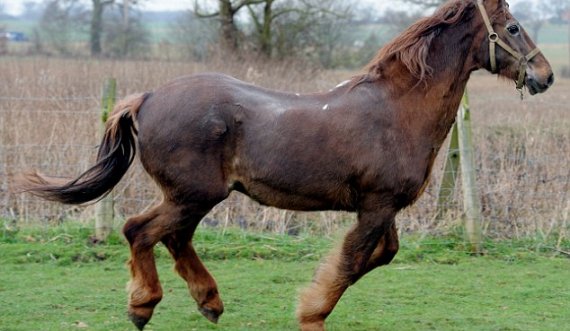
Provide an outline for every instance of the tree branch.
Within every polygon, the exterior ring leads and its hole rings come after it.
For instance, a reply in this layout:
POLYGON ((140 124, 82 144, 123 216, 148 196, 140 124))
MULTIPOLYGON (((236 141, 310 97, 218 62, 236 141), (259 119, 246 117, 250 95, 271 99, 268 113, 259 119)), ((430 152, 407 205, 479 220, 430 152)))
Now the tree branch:
POLYGON ((251 7, 251 5, 247 5, 248 10, 251 16, 256 27, 257 32, 258 31, 261 31, 262 27, 262 25, 257 14, 255 12, 251 7))
MULTIPOLYGON (((346 7, 335 10, 328 9, 324 6, 320 6, 316 5, 310 1, 304 0, 300 0, 305 6, 306 10, 304 11, 307 12, 311 15, 318 13, 323 13, 338 18, 343 19, 349 17, 350 5, 347 5, 346 7)), ((421 0, 411 0, 414 1, 423 1, 421 0)))
POLYGON ((232 8, 234 13, 238 11, 244 6, 251 7, 249 6, 254 5, 264 3, 267 1, 265 0, 240 0, 242 1, 238 2, 236 6, 232 8))
POLYGON ((200 18, 210 18, 218 16, 221 13, 218 11, 216 11, 212 13, 201 13, 199 7, 198 0, 195 0, 194 5, 194 15, 195 15, 200 18))
POLYGON ((301 13, 302 14, 307 12, 298 8, 286 8, 278 11, 275 11, 271 18, 271 20, 273 20, 282 15, 295 12, 297 13, 301 13))

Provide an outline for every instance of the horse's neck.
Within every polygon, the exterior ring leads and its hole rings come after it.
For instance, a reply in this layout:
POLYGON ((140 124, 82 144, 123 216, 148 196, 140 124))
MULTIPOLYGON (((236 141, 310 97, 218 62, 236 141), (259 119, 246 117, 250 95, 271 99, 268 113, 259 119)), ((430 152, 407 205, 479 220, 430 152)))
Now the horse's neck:
MULTIPOLYGON (((408 108, 402 111, 414 112, 417 117, 420 112, 422 120, 417 122, 417 130, 424 133, 426 139, 431 139, 431 144, 438 148, 442 144, 455 120, 456 114, 466 87, 468 80, 473 69, 473 65, 468 54, 473 42, 470 37, 449 29, 446 34, 442 34, 435 39, 431 48, 439 51, 431 53, 427 60, 433 70, 430 78, 418 84, 408 86, 412 92, 406 94, 404 98, 410 99, 405 103, 418 105, 416 109, 408 108)), ((408 116, 415 116, 409 112, 408 116)))

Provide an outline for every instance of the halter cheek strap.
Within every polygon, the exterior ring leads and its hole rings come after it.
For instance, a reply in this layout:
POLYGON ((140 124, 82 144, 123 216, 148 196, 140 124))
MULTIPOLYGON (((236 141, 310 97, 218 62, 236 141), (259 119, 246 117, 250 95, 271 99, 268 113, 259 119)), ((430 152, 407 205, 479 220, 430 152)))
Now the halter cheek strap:
POLYGON ((524 86, 525 82, 526 71, 529 61, 541 52, 538 47, 533 50, 528 54, 526 56, 515 50, 503 41, 494 30, 489 17, 483 3, 483 0, 478 0, 478 6, 485 24, 488 31, 489 47, 491 68, 493 73, 496 73, 497 69, 496 50, 497 45, 510 54, 519 61, 520 65, 518 79, 516 83, 517 90, 521 91, 524 86))

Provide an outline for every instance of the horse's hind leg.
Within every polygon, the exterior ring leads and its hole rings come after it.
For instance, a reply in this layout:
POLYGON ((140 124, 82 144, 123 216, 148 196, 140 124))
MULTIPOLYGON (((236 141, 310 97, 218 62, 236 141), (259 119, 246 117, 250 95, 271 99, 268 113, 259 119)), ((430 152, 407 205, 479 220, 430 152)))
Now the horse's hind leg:
POLYGON ((371 269, 373 265, 391 260, 395 252, 391 253, 386 247, 393 247, 392 238, 389 234, 394 226, 394 219, 395 213, 390 207, 377 210, 360 210, 358 218, 358 223, 346 236, 341 249, 333 252, 318 269, 310 286, 301 293, 297 314, 302 331, 324 331, 324 321, 331 312, 346 289, 371 269))
POLYGON ((159 280, 155 264, 153 249, 154 245, 160 241, 172 226, 172 222, 178 218, 179 208, 167 202, 163 202, 162 204, 143 214, 129 219, 123 228, 123 232, 130 245, 131 253, 130 267, 131 271, 131 279, 128 286, 129 296, 129 300, 128 309, 129 317, 139 330, 142 330, 152 316, 155 306, 159 303, 162 298, 162 289, 159 280))
POLYGON ((223 303, 219 295, 216 282, 210 274, 197 255, 192 244, 192 238, 195 229, 202 216, 199 216, 188 222, 188 228, 167 236, 163 238, 163 242, 167 247, 175 260, 175 269, 187 283, 191 295, 197 303, 199 311, 211 322, 216 323, 219 317, 223 312, 223 303))

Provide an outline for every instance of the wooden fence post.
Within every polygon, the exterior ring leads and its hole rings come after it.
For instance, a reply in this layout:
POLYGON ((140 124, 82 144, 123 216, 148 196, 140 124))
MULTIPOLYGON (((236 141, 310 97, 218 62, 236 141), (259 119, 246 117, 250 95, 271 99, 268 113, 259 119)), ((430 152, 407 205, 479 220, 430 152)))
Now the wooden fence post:
MULTIPOLYGON (((113 192, 112 192, 98 202, 97 206, 95 226, 95 238, 100 241, 104 241, 108 237, 112 230, 114 214, 114 203, 113 192)), ((114 106, 116 98, 116 80, 113 78, 109 78, 105 83, 103 87, 102 98, 102 113, 101 118, 102 122, 101 129, 101 136, 103 135, 105 128, 105 124, 109 114, 112 110, 114 106)))
POLYGON ((472 253, 480 254, 481 244, 481 207, 477 189, 472 138, 471 120, 468 97, 465 93, 457 118, 458 134, 459 150, 461 155, 460 160, 463 194, 465 218, 465 226, 467 238, 469 242, 472 253))
POLYGON ((460 159, 458 135, 457 123, 452 126, 451 136, 446 159, 443 175, 438 194, 437 209, 437 218, 440 219, 444 217, 453 199, 453 194, 455 189, 457 177, 459 172, 459 165, 460 159))

